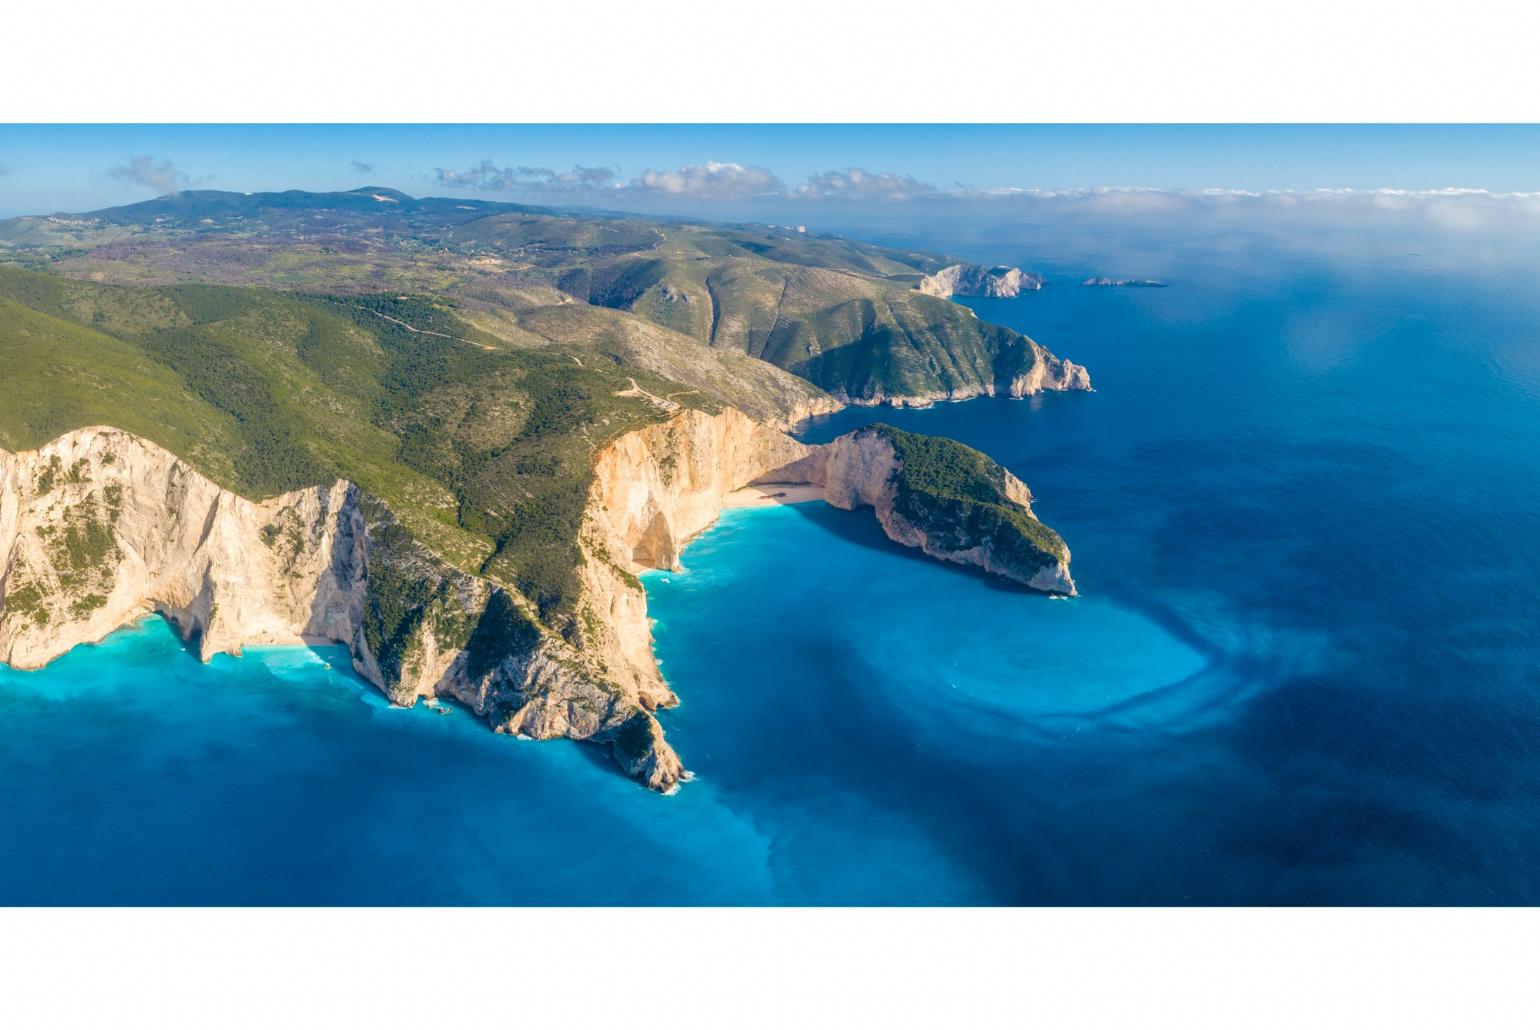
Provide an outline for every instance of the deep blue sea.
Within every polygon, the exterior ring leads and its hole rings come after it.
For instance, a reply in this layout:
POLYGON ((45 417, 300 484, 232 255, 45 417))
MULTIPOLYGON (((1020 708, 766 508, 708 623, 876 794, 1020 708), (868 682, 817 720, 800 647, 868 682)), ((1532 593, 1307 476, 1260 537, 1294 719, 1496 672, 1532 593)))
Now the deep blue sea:
POLYGON ((1097 392, 938 406, 925 411, 849 410, 807 429, 819 441, 873 420, 965 440, 1014 469, 1038 495, 1037 513, 1066 537, 1082 597, 1052 601, 890 545, 870 516, 813 505, 732 511, 685 552, 686 571, 645 576, 664 672, 684 703, 661 720, 695 779, 670 798, 635 788, 592 748, 495 737, 464 713, 390 709, 335 650, 267 648, 201 665, 157 619, 74 651, 40 673, 0 672, 0 903, 821 903, 891 904, 1540 903, 1540 479, 1540 296, 1531 277, 1242 253, 1161 267, 1170 289, 1082 289, 1078 277, 1117 269, 1050 265, 1010 251, 991 255, 1053 273, 1042 293, 971 305, 1090 368, 1097 392))

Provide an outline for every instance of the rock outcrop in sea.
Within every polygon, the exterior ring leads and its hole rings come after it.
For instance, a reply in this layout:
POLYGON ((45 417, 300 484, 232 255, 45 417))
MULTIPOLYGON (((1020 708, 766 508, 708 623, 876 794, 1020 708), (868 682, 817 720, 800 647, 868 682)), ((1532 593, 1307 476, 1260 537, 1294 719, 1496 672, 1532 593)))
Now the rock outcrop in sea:
POLYGON ((1023 291, 1041 290, 1045 280, 1040 274, 1027 273, 1016 267, 1002 266, 989 267, 960 263, 949 266, 921 279, 916 288, 927 295, 943 298, 966 296, 1008 298, 1017 296, 1023 291))
POLYGON ((1082 281, 1081 285, 1087 287, 1128 287, 1151 288, 1164 288, 1170 285, 1162 281, 1151 279, 1117 279, 1105 277, 1091 277, 1082 281))

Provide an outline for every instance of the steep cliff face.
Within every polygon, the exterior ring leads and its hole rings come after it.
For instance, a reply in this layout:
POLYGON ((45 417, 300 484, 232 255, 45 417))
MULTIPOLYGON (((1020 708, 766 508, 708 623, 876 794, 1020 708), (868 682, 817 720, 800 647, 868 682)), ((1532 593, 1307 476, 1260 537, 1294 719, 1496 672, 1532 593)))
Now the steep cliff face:
POLYGON ((761 420, 761 424, 769 428, 789 432, 793 431, 802 424, 815 417, 832 414, 845 407, 845 402, 831 394, 825 394, 819 397, 797 402, 771 417, 761 420))
POLYGON ((1024 273, 1020 268, 1003 266, 989 267, 966 264, 954 264, 922 279, 917 286, 919 292, 944 299, 954 296, 975 296, 1008 298, 1017 296, 1023 291, 1039 291, 1044 283, 1043 277, 1035 273, 1024 273))
POLYGON ((686 410, 669 421, 621 437, 598 453, 583 539, 587 560, 584 567, 585 602, 593 617, 585 620, 589 649, 599 656, 607 671, 651 705, 674 703, 674 696, 662 682, 652 653, 645 595, 633 572, 649 568, 676 569, 685 544, 715 521, 728 494, 808 454, 809 448, 778 430, 756 423, 734 408, 715 415, 686 410))
POLYGON ((714 416, 692 410, 614 441, 598 453, 582 537, 583 618, 580 639, 565 639, 543 627, 529 602, 505 586, 451 567, 408 535, 384 505, 345 481, 253 502, 222 489, 172 454, 132 434, 101 427, 70 432, 35 452, 0 452, 0 660, 31 669, 153 611, 165 615, 205 658, 255 643, 339 642, 351 648, 355 668, 398 705, 443 696, 467 706, 496 730, 540 739, 567 737, 607 744, 624 771, 656 790, 672 788, 686 773, 651 712, 677 701, 656 670, 643 590, 632 569, 676 566, 683 545, 715 519, 727 494, 808 452, 805 445, 730 408, 714 416))
POLYGON ((222 489, 168 452, 131 434, 99 426, 68 433, 35 452, 0 452, 0 660, 19 668, 38 668, 77 644, 92 641, 153 611, 165 615, 205 658, 255 643, 337 642, 349 646, 355 668, 397 704, 410 705, 419 697, 446 696, 465 704, 497 730, 539 738, 564 736, 607 744, 626 772, 655 789, 668 789, 684 772, 648 709, 660 699, 614 683, 576 646, 542 629, 527 601, 499 585, 453 568, 409 537, 385 506, 344 481, 253 502, 222 489))
POLYGON ((1088 371, 1082 366, 1039 349, 1030 365, 1024 362, 1019 367, 1011 369, 1004 379, 1004 394, 1014 399, 1019 399, 1046 391, 1090 391, 1092 387, 1088 371))
POLYGON ((37 668, 77 644, 99 639, 115 628, 152 611, 161 611, 187 635, 196 637, 203 658, 250 643, 353 639, 361 606, 363 527, 356 489, 344 481, 252 502, 223 490, 159 447, 117 430, 90 427, 64 435, 36 452, 0 453, 0 577, 5 603, 0 612, 0 659, 18 668, 37 668))
POLYGON ((454 568, 416 541, 383 504, 344 480, 253 502, 221 488, 164 449, 126 432, 98 427, 69 432, 35 452, 0 452, 0 661, 30 669, 153 611, 164 614, 205 658, 255 643, 339 642, 349 647, 355 668, 399 705, 425 697, 453 698, 499 731, 540 739, 565 737, 605 744, 625 773, 654 789, 668 790, 688 775, 652 712, 678 702, 658 672, 639 569, 676 568, 686 543, 715 520, 729 494, 757 480, 817 484, 835 507, 872 506, 889 537, 947 561, 971 564, 1046 591, 1074 593, 1063 542, 1030 516, 1031 493, 1016 478, 970 449, 877 427, 813 448, 727 407, 717 414, 682 409, 668 420, 624 435, 597 451, 580 540, 582 589, 577 629, 563 636, 542 623, 534 606, 507 585, 454 568), (925 462, 964 468, 963 488, 932 488, 917 471, 925 462))
POLYGON ((1002 396, 1019 399, 1047 391, 1090 391, 1092 387, 1088 371, 1081 365, 1058 357, 1026 337, 1018 337, 996 355, 988 375, 957 381, 947 388, 891 394, 878 387, 863 395, 855 395, 836 389, 833 393, 841 402, 855 406, 928 407, 936 403, 962 401, 985 396, 1002 396))
POLYGON ((1077 592, 1069 570, 1070 553, 1057 534, 1037 520, 1031 511, 1032 496, 1025 483, 981 454, 954 441, 918 436, 878 425, 842 436, 774 474, 777 482, 819 485, 828 504, 847 510, 870 506, 889 538, 945 561, 973 566, 1048 593, 1073 595, 1077 592))

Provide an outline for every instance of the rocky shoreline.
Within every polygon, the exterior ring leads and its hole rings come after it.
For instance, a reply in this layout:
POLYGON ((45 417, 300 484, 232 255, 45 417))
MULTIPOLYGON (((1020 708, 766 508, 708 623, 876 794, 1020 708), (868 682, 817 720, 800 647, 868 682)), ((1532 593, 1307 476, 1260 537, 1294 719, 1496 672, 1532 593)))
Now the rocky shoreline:
POLYGON ((758 482, 847 509, 870 506, 889 537, 945 561, 970 564, 1046 592, 1074 593, 1068 556, 1026 546, 1005 524, 1030 518, 1031 493, 1011 474, 984 459, 984 504, 938 499, 927 509, 905 502, 900 438, 884 426, 860 431, 811 447, 730 407, 714 415, 690 409, 614 440, 597 453, 581 537, 581 630, 574 639, 546 628, 532 605, 508 585, 454 567, 411 538, 382 503, 345 480, 253 502, 221 488, 168 450, 110 426, 74 430, 33 452, 0 452, 0 660, 18 668, 38 668, 72 648, 156 612, 166 617, 204 660, 251 644, 333 642, 349 647, 355 670, 400 706, 444 698, 460 703, 497 731, 540 739, 563 737, 605 745, 626 775, 655 790, 669 791, 688 775, 652 712, 678 702, 658 671, 638 568, 676 568, 686 543, 713 523, 736 492, 758 482), (957 534, 973 523, 990 525, 986 538, 970 540, 957 534))

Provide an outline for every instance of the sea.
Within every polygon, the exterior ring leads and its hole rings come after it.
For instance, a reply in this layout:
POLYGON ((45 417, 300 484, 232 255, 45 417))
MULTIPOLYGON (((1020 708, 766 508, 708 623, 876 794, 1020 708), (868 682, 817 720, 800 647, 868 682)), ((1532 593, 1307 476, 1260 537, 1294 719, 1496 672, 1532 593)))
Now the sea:
POLYGON ((40 672, 0 671, 0 904, 1039 905, 1533 904, 1540 901, 1540 299, 1533 272, 1381 254, 1338 260, 1310 251, 1237 250, 1164 259, 1165 288, 1089 288, 1078 280, 1120 269, 1045 260, 1003 238, 987 257, 1048 272, 1042 291, 965 303, 1089 368, 1096 391, 937 405, 926 410, 851 408, 801 429, 815 443, 876 421, 966 441, 1010 468, 1032 487, 1037 514, 1068 541, 1079 597, 1051 599, 891 544, 870 514, 811 504, 730 510, 683 553, 683 571, 644 575, 663 673, 683 703, 659 717, 694 779, 666 798, 631 784, 595 747, 497 736, 457 708, 392 709, 335 648, 258 648, 203 664, 155 617, 70 652, 40 672))

